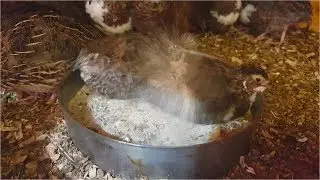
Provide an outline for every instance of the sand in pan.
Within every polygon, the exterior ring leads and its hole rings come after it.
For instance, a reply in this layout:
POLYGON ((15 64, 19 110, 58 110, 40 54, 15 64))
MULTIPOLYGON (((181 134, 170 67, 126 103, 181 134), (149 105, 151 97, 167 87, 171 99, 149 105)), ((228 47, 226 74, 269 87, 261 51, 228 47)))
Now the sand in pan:
POLYGON ((233 134, 234 131, 240 130, 245 127, 249 122, 245 119, 238 121, 232 121, 225 124, 201 125, 179 120, 177 117, 162 111, 158 107, 140 99, 134 99, 120 100, 112 99, 93 93, 85 86, 84 86, 69 103, 68 110, 71 116, 85 126, 92 129, 97 130, 96 132, 108 137, 139 144, 158 146, 180 146, 200 144, 221 139, 222 137, 221 131, 233 134), (92 125, 96 123, 99 127, 92 125))
POLYGON ((217 125, 201 125, 179 120, 177 117, 162 111, 157 107, 141 99, 130 99, 124 100, 108 99, 107 97, 96 94, 91 94, 88 101, 88 105, 91 113, 95 120, 102 128, 102 129, 111 134, 116 135, 123 139, 129 139, 134 143, 151 145, 156 146, 179 146, 199 144, 208 142, 210 135, 216 126, 217 125))

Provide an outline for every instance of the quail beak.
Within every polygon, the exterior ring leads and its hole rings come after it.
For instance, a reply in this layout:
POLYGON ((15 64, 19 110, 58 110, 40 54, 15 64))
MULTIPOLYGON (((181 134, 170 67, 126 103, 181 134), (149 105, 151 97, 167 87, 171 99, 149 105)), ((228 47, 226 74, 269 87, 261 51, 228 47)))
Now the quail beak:
POLYGON ((72 68, 73 67, 72 71, 74 71, 80 68, 80 64, 77 62, 73 63, 73 64, 72 68))
POLYGON ((86 49, 82 49, 72 65, 73 68, 71 69, 74 71, 81 68, 84 64, 84 63, 88 57, 89 55, 86 49))
POLYGON ((269 85, 268 81, 266 81, 259 86, 255 88, 254 89, 255 92, 263 92, 268 88, 271 86, 269 85))
POLYGON ((261 83, 261 85, 255 88, 254 87, 254 91, 259 92, 263 92, 268 88, 270 87, 269 82, 270 81, 265 81, 261 83))
POLYGON ((263 86, 269 87, 269 81, 266 81, 261 84, 263 86))

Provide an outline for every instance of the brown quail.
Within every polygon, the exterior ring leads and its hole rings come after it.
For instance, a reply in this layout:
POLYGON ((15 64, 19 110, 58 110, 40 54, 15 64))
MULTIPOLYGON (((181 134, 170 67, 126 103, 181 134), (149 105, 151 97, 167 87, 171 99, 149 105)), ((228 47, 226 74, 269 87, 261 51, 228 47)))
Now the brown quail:
POLYGON ((185 120, 206 124, 231 121, 243 116, 247 112, 254 101, 256 93, 264 91, 268 82, 267 75, 263 69, 252 66, 234 67, 226 63, 222 60, 191 50, 197 48, 194 39, 191 35, 184 34, 179 36, 160 32, 149 36, 136 33, 133 33, 126 36, 112 36, 89 43, 88 47, 81 52, 76 62, 75 69, 80 69, 81 76, 85 83, 96 92, 113 98, 122 99, 139 97, 145 99, 166 111, 179 116, 185 120))
POLYGON ((241 10, 240 19, 241 22, 248 25, 252 32, 260 33, 256 40, 262 39, 266 34, 276 32, 282 32, 281 39, 279 45, 283 44, 286 33, 289 26, 301 22, 310 22, 312 13, 311 10, 311 6, 309 1, 297 1, 291 0, 287 1, 281 0, 276 1, 243 1, 243 9, 241 10))
MULTIPOLYGON (((69 68, 72 64, 82 48, 90 41, 95 39, 102 38, 101 33, 95 28, 89 25, 81 24, 76 20, 72 18, 60 15, 59 13, 52 11, 48 11, 48 8, 32 2, 22 2, 21 6, 14 4, 13 9, 2 14, 6 18, 2 19, 1 34, 1 90, 5 92, 17 92, 22 99, 24 94, 34 98, 30 94, 54 93, 51 100, 55 101, 55 91, 63 78, 68 74, 69 68), (15 12, 15 16, 12 16, 11 12, 15 12)), ((12 2, 1 2, 3 6, 10 6, 12 2)))

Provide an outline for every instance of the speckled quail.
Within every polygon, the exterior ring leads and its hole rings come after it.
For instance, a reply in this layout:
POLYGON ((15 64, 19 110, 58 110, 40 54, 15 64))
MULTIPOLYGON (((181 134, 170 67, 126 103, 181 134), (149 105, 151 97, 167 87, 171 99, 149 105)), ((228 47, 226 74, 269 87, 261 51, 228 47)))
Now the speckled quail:
POLYGON ((231 121, 243 116, 247 112, 254 101, 256 93, 264 91, 268 82, 267 75, 263 69, 252 66, 233 67, 222 60, 191 50, 197 48, 194 39, 191 35, 185 34, 179 36, 160 32, 149 36, 136 33, 133 33, 126 36, 112 36, 96 41, 89 43, 88 47, 82 51, 77 59, 74 69, 80 69, 82 78, 87 85, 95 91, 113 98, 124 99, 138 97, 143 98, 158 106, 164 110, 179 116, 185 120, 206 124, 231 121))
POLYGON ((78 20, 62 15, 54 11, 48 11, 48 7, 44 7, 38 4, 30 2, 23 2, 20 6, 20 2, 1 2, 4 7, 11 7, 2 14, 1 35, 1 91, 17 92, 22 99, 24 99, 23 95, 25 94, 33 98, 30 94, 37 94, 48 93, 53 95, 49 103, 55 102, 55 91, 63 78, 65 77, 70 69, 70 67, 82 48, 91 40, 101 38, 103 34, 92 26, 84 24, 80 24, 78 20), (15 12, 15 16, 12 16, 12 12, 15 12))

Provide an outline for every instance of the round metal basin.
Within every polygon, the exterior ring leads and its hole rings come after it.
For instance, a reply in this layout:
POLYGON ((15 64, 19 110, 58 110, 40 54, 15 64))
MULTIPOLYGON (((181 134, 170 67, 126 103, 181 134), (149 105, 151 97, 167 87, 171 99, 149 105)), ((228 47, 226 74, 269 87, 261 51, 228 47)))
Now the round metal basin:
MULTIPOLYGON (((59 93, 59 102, 63 109, 63 113, 67 126, 69 132, 77 148, 84 154, 90 157, 92 161, 98 165, 101 169, 113 172, 125 178, 135 178, 145 176, 152 178, 173 178, 177 179, 198 178, 218 178, 226 174, 239 160, 240 156, 248 154, 251 133, 254 127, 253 123, 239 133, 231 137, 225 139, 219 142, 212 142, 198 145, 175 147, 165 147, 141 145, 130 143, 120 141, 105 137, 90 130, 71 117, 67 109, 69 101, 72 99, 84 84, 80 77, 78 70, 71 73, 62 84, 59 93)), ((259 95, 251 111, 254 119, 258 119, 262 111, 262 96, 259 95)))

